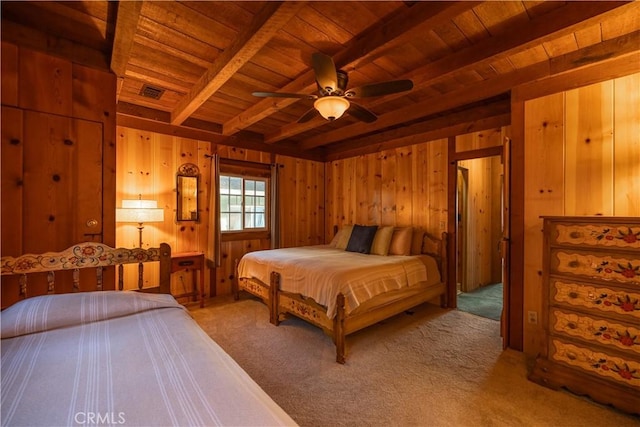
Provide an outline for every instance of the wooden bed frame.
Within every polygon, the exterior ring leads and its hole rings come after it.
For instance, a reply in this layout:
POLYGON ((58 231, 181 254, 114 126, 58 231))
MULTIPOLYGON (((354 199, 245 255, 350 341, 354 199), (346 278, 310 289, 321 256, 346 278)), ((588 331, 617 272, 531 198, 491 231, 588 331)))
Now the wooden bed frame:
POLYGON ((55 272, 64 271, 73 271, 73 292, 80 291, 80 269, 94 268, 96 272, 95 281, 97 291, 103 290, 103 271, 104 267, 118 266, 118 289, 123 290, 123 264, 138 264, 138 290, 142 292, 159 293, 170 293, 171 255, 171 247, 167 244, 162 242, 158 248, 141 249, 113 248, 98 242, 84 242, 72 246, 62 252, 50 252, 42 254, 27 254, 16 257, 2 257, 0 261, 0 271, 2 276, 19 275, 19 293, 21 298, 29 298, 27 274, 38 273, 47 273, 48 294, 56 294, 55 283, 55 272), (160 278, 158 286, 143 289, 143 263, 159 261, 160 278))
POLYGON ((331 320, 326 314, 326 307, 319 304, 312 299, 299 294, 281 291, 279 285, 280 275, 276 272, 272 272, 270 276, 270 283, 266 284, 256 279, 240 279, 236 273, 238 280, 234 281, 234 298, 239 300, 239 292, 243 290, 259 298, 269 307, 270 317, 270 322, 276 326, 289 315, 293 315, 321 328, 325 333, 331 337, 336 346, 336 361, 342 364, 346 361, 346 336, 440 296, 440 305, 445 307, 448 287, 447 273, 447 234, 443 232, 440 240, 428 235, 424 236, 437 243, 437 253, 426 253, 436 258, 441 274, 441 281, 422 292, 409 295, 402 299, 380 305, 374 305, 369 309, 365 311, 347 315, 345 311, 345 297, 341 293, 337 295, 337 315, 331 320))

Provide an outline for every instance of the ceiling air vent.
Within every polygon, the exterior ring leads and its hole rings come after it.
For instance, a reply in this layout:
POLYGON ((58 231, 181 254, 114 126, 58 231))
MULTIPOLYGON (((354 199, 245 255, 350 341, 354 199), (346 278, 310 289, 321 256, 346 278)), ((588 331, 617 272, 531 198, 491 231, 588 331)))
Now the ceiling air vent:
POLYGON ((165 91, 165 89, 160 88, 156 87, 146 84, 144 84, 140 92, 140 95, 157 100, 160 99, 160 98, 165 91))

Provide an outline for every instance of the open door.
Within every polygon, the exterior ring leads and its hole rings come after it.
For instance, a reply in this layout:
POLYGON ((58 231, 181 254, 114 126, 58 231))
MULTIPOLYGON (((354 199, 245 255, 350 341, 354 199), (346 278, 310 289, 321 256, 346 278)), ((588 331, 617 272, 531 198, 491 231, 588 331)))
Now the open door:
POLYGON ((503 292, 503 308, 501 318, 501 333, 504 350, 509 346, 509 336, 510 293, 509 273, 510 269, 510 222, 509 224, 510 212, 510 146, 511 142, 510 138, 505 137, 502 154, 503 172, 503 189, 502 194, 503 200, 502 204, 503 208, 502 213, 502 234, 501 246, 502 270, 503 292))

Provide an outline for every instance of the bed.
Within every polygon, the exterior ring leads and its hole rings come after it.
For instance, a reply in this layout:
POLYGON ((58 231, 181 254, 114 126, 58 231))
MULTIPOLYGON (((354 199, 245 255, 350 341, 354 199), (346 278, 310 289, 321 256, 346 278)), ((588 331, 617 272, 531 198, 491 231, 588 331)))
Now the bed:
MULTIPOLYGON (((346 336, 425 302, 438 299, 442 306, 446 306, 447 285, 446 274, 446 233, 438 239, 422 231, 406 227, 401 229, 384 227, 376 228, 368 251, 347 250, 352 236, 359 225, 342 228, 330 245, 323 245, 255 251, 244 255, 237 264, 237 280, 234 291, 237 300, 241 291, 245 291, 262 300, 269 308, 271 324, 277 325, 289 315, 293 315, 321 328, 331 337, 336 346, 336 361, 344 364, 346 360, 346 336), (386 234, 393 236, 388 239, 387 247, 393 247, 395 236, 400 232, 409 237, 410 243, 403 244, 407 249, 396 251, 375 250, 378 235, 382 232, 382 228, 386 228, 386 234)), ((354 249, 367 249, 365 245, 354 249)))
POLYGON ((1 385, 2 425, 43 425, 118 424, 147 426, 196 425, 295 425, 294 421, 256 384, 241 367, 198 326, 186 310, 169 293, 170 247, 165 244, 149 249, 116 249, 97 243, 81 243, 62 252, 1 258, 3 280, 9 275, 19 275, 22 299, 1 312, 1 385), (160 270, 159 286, 134 291, 102 290, 56 294, 56 277, 65 276, 64 270, 72 271, 73 289, 80 289, 80 269, 94 269, 98 289, 103 286, 103 273, 117 265, 121 273, 124 264, 150 265, 146 262, 156 262, 160 270), (28 298, 30 273, 46 275, 50 293, 28 298))

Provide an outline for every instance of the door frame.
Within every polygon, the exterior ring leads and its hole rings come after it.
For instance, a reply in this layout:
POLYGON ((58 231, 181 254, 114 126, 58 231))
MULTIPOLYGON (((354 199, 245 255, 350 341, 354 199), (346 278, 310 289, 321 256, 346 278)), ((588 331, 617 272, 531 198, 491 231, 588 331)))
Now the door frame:
MULTIPOLYGON (((487 157, 500 156, 505 162, 505 150, 503 145, 460 152, 456 152, 456 137, 448 137, 448 183, 447 187, 448 209, 448 246, 447 255, 449 260, 447 268, 447 274, 450 281, 455 281, 457 265, 457 252, 456 217, 457 211, 456 202, 458 161, 487 157)), ((511 348, 512 335, 514 332, 509 320, 519 311, 522 315, 522 307, 514 306, 511 296, 513 283, 509 279, 508 274, 502 279, 506 281, 504 285, 503 317, 501 321, 501 332, 504 348, 511 348)), ((510 241, 503 239, 501 247, 507 268, 509 267, 510 250, 510 241)), ((456 286, 449 286, 448 300, 450 308, 457 308, 456 286)), ((510 185, 505 185, 504 190, 504 205, 507 206, 510 198, 510 185)), ((504 179, 508 183, 510 178, 506 175, 510 172, 509 165, 503 165, 504 179)), ((503 231, 503 235, 509 236, 509 219, 507 216, 505 223, 507 229, 503 231)))
POLYGON ((457 292, 461 290, 466 293, 467 278, 466 269, 467 263, 466 236, 464 232, 468 230, 468 176, 469 170, 462 166, 456 164, 457 171, 456 176, 456 246, 456 279, 455 283, 457 292), (457 178, 461 178, 465 181, 461 182, 457 178), (463 232, 461 236, 459 232, 461 228, 463 232), (460 289, 457 288, 459 283, 460 289))

